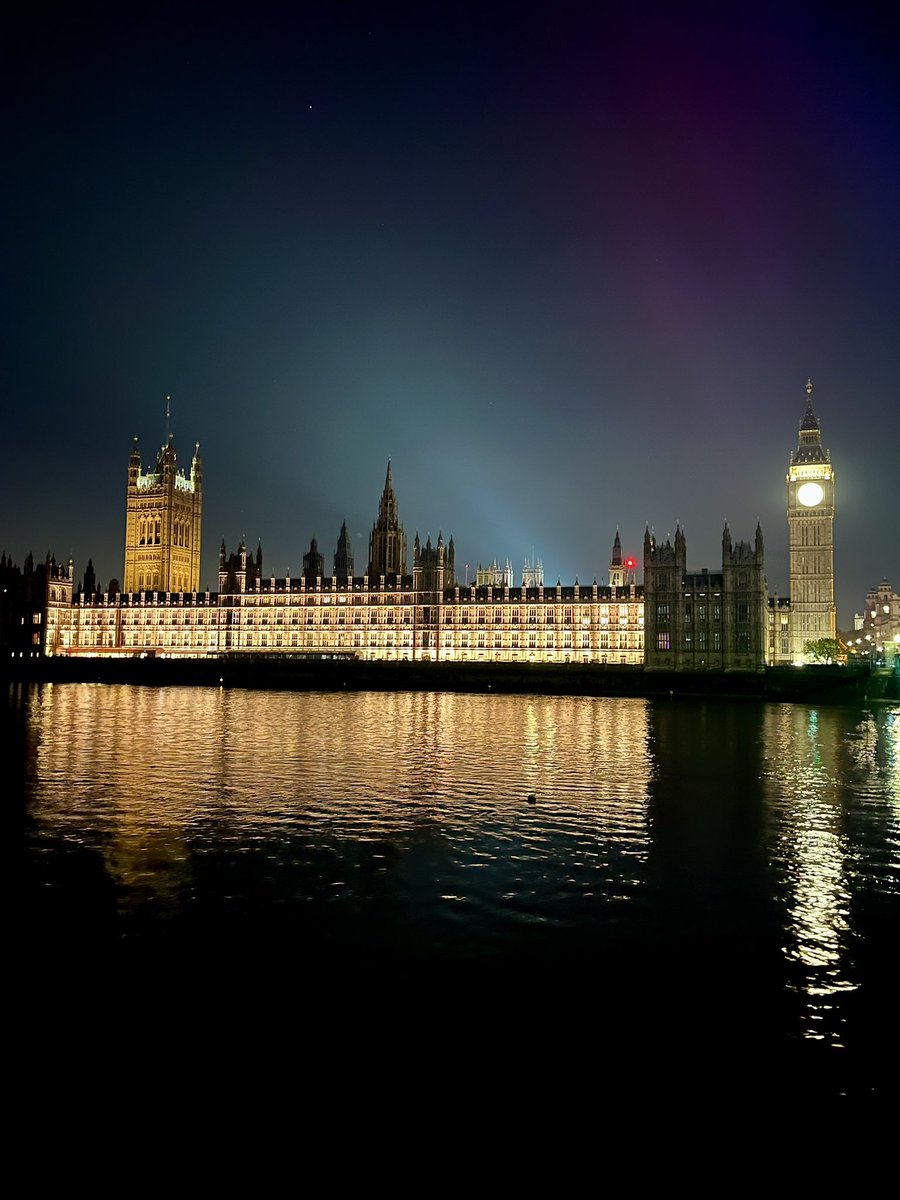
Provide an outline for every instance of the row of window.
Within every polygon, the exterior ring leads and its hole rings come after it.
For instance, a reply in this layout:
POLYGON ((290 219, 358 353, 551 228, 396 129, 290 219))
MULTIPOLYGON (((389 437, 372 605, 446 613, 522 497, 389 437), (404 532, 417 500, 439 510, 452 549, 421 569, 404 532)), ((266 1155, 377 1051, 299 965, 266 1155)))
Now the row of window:
MULTIPOLYGON (((719 630, 712 631, 709 640, 705 629, 693 634, 687 630, 683 636, 683 648, 688 651, 702 652, 708 650, 715 652, 722 651, 722 636, 719 630)), ((748 631, 737 631, 735 639, 735 651, 746 653, 750 651, 750 635, 748 631)), ((669 632, 662 631, 657 633, 656 648, 661 651, 669 651, 672 647, 672 639, 669 632)))
MULTIPOLYGON (((441 643, 447 649, 474 649, 517 650, 523 648, 553 651, 574 649, 578 639, 570 634, 564 634, 559 645, 553 636, 542 637, 535 633, 505 635, 481 633, 463 633, 456 637, 450 632, 445 632, 441 643)), ((218 630, 186 627, 182 629, 125 628, 123 639, 124 646, 178 645, 199 647, 216 644, 218 630)), ((272 631, 270 644, 268 632, 241 629, 227 635, 235 645, 252 646, 284 645, 322 645, 322 639, 313 633, 272 631)), ((379 633, 373 628, 368 634, 361 630, 346 634, 338 633, 333 640, 336 646, 395 645, 412 646, 413 631, 379 633)), ((598 648, 602 650, 641 650, 643 645, 642 636, 601 635, 598 648)), ((75 645, 114 645, 114 631, 84 629, 76 638, 75 645)), ((589 634, 581 634, 580 650, 592 651, 592 640, 589 634)), ((428 633, 423 636, 423 644, 428 645, 428 633)))

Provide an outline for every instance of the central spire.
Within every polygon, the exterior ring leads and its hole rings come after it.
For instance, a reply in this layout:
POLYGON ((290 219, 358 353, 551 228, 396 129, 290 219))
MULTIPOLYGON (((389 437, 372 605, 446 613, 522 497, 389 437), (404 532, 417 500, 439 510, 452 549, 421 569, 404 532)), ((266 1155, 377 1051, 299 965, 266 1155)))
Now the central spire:
POLYGON ((397 505, 393 489, 392 466, 390 458, 387 464, 387 468, 384 488, 379 506, 379 524, 383 521, 392 526, 397 523, 397 505))
POLYGON ((368 575, 373 578, 390 575, 403 576, 406 572, 406 542, 405 533, 399 519, 397 502, 393 490, 392 463, 388 459, 384 488, 379 504, 378 517, 374 523, 370 537, 368 575))

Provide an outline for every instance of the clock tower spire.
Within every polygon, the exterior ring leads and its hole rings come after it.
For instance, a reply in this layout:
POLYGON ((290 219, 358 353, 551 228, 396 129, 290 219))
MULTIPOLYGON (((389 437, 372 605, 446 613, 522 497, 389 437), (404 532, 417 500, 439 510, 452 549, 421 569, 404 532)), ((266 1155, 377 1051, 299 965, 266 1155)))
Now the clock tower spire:
POLYGON ((795 665, 806 661, 805 645, 807 641, 836 637, 836 616, 834 600, 833 525, 835 507, 835 477, 828 450, 823 447, 820 426, 812 404, 813 385, 810 379, 806 383, 807 404, 799 429, 798 445, 791 455, 787 477, 787 512, 790 552, 791 658, 795 665))

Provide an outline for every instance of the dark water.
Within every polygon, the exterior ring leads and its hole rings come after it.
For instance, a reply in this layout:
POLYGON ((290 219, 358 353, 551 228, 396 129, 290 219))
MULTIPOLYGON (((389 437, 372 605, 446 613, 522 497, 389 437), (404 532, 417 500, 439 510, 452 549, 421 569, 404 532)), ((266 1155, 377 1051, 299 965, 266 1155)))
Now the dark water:
POLYGON ((887 1097, 897 1085, 898 1008, 892 978, 900 938, 900 711, 744 703, 420 694, 307 694, 75 685, 8 688, 2 714, 7 766, 21 804, 24 839, 22 906, 26 971, 47 996, 111 994, 167 1008, 189 993, 215 1009, 251 1003, 276 1023, 312 1004, 369 1020, 382 1007, 394 1029, 464 1030, 513 1057, 556 1054, 601 1071, 633 1066, 636 1076, 715 1077, 731 1087, 841 1097, 887 1097))

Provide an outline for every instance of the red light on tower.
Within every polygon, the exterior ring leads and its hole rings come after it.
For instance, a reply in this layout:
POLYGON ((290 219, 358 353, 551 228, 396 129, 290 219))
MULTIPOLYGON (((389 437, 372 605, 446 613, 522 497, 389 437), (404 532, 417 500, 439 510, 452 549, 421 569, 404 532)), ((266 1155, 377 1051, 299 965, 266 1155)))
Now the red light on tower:
POLYGON ((624 559, 624 564, 625 568, 629 570, 633 570, 636 566, 636 560, 632 557, 628 557, 624 559))

